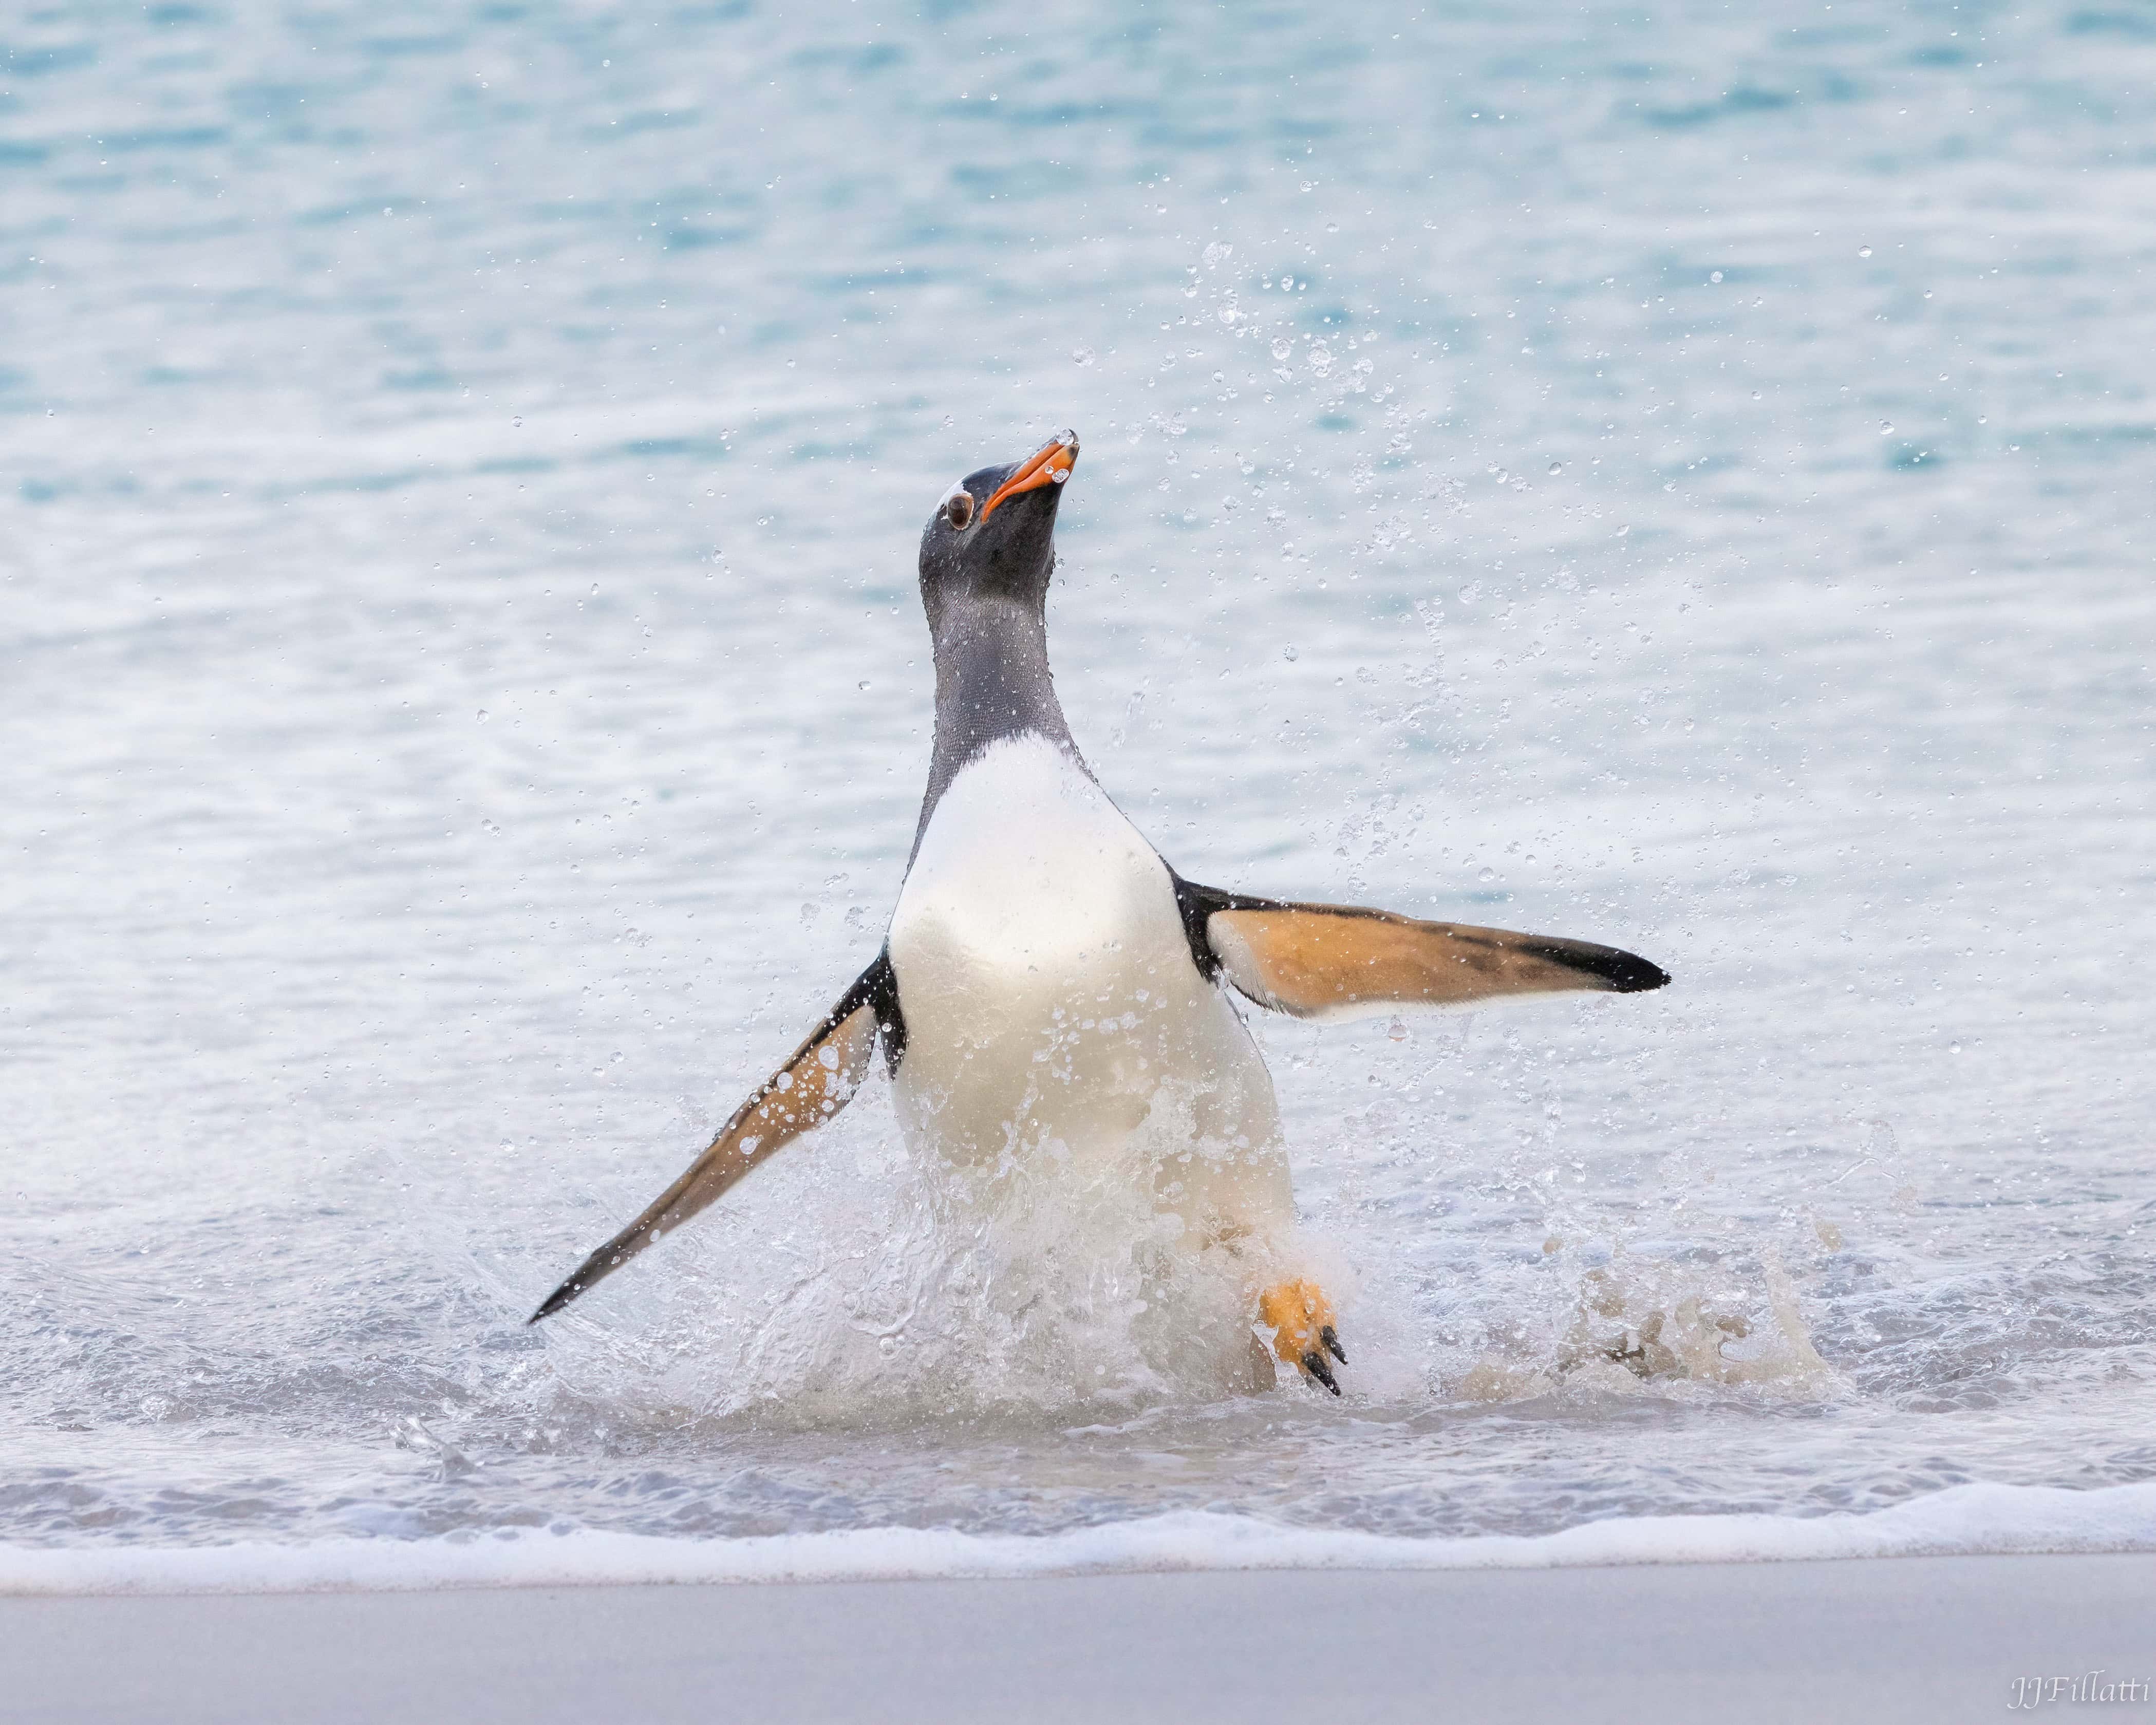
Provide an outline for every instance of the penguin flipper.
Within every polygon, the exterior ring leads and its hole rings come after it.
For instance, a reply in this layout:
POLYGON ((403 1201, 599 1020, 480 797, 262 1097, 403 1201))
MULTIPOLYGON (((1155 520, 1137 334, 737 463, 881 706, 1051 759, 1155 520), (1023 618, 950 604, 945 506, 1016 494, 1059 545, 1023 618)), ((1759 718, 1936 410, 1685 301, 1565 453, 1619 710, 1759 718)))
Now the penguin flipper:
POLYGON ((1261 1006, 1303 1018, 1335 1019, 1374 1015, 1406 1008, 1447 1005, 1502 995, 1579 990, 1639 992, 1661 988, 1671 979, 1659 966, 1630 952, 1593 943, 1466 925, 1427 922, 1373 909, 1281 901, 1204 887, 1176 878, 1177 891, 1194 957, 1209 978, 1224 974, 1237 990, 1261 1006))
POLYGON ((782 1067, 732 1115, 700 1158, 633 1222, 594 1252, 539 1306, 527 1322, 535 1323, 558 1311, 656 1240, 708 1206, 765 1158, 834 1116, 857 1092, 880 1034, 888 1062, 895 1066, 903 1050, 904 1029, 898 1010, 896 976, 886 952, 861 974, 782 1067))

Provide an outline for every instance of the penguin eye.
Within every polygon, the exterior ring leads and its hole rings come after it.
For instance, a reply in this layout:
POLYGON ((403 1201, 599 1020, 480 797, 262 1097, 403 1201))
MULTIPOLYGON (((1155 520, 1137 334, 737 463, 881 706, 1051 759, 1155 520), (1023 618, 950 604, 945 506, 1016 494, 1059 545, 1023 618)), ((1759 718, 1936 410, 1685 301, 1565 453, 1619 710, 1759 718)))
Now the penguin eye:
POLYGON ((968 526, 973 516, 975 506, 973 497, 963 490, 948 497, 944 506, 944 516, 953 529, 963 529, 968 526))

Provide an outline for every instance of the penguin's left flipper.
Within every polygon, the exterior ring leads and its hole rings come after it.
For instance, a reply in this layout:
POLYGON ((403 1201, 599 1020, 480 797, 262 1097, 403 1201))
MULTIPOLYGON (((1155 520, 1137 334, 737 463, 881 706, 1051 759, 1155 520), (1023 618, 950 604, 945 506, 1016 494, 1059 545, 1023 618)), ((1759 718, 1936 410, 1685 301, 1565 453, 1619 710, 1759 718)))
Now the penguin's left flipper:
POLYGON ((1443 1006, 1502 995, 1578 990, 1638 992, 1662 988, 1671 978, 1659 966, 1630 952, 1589 942, 1478 927, 1422 921, 1373 909, 1278 901, 1201 886, 1177 878, 1175 884, 1194 957, 1208 977, 1224 975, 1238 991, 1261 1006, 1306 1019, 1349 1019, 1419 1006, 1443 1006))
POLYGON ((780 1070, 733 1113, 701 1157, 631 1224, 593 1254, 539 1306, 527 1322, 534 1323, 554 1313, 656 1240, 701 1211, 775 1151, 831 1118, 852 1099, 866 1072, 880 1034, 889 1061, 894 1067, 903 1050, 904 1025, 898 1012, 896 978, 886 952, 858 978, 780 1070))

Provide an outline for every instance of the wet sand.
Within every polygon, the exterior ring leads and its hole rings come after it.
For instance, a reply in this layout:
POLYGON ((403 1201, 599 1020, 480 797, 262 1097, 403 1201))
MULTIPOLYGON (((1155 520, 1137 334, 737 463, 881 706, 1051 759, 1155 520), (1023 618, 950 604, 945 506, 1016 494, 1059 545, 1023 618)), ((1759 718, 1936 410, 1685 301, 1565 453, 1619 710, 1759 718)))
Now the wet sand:
MULTIPOLYGON (((290 1720, 529 1725, 569 1720, 819 1722, 1198 1722, 1654 1721, 1969 1721, 2010 1712, 2017 1678, 2104 1673, 2145 1685, 2156 1676, 2156 1554, 1664 1565, 1472 1573, 1187 1573, 1045 1579, 206 1596, 0 1599, 7 1717, 20 1725, 290 1720)), ((2096 1709, 2109 1716, 2156 1718, 2146 1701, 2096 1709)))

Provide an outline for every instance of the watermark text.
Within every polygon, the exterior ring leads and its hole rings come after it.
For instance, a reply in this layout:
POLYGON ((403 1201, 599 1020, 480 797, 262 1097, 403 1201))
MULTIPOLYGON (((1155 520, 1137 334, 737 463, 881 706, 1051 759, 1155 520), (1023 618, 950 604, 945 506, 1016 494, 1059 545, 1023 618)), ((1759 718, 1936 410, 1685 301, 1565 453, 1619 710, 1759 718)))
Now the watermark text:
POLYGON ((2149 1679, 2117 1678, 2103 1670, 2069 1676, 2025 1676, 2010 1679, 2008 1710, 2030 1711, 2050 1704, 2086 1705, 2148 1703, 2153 1696, 2149 1679))

